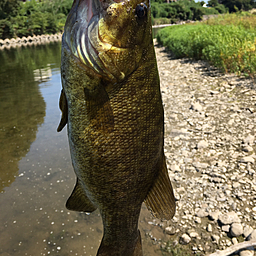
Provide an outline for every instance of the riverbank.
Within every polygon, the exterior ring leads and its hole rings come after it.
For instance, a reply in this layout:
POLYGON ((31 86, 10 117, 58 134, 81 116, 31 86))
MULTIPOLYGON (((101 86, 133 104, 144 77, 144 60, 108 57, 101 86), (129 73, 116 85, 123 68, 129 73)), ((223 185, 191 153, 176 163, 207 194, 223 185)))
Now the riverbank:
POLYGON ((0 39, 0 50, 8 49, 13 48, 24 46, 30 46, 35 45, 46 44, 52 42, 56 42, 61 41, 62 37, 62 34, 60 33, 52 35, 47 35, 31 36, 19 38, 6 39, 4 40, 0 39))
MULTIPOLYGON (((13 48, 24 46, 30 46, 35 45, 46 44, 52 42, 57 42, 62 40, 62 34, 60 33, 52 35, 47 35, 31 36, 19 38, 5 39, 6 40, 0 39, 0 50, 8 49, 13 48)), ((168 24, 156 25, 152 27, 154 28, 161 28, 169 26, 185 24, 185 22, 181 22, 180 24, 168 24)))
MULTIPOLYGON (((162 47, 156 45, 156 52, 161 83, 161 88, 165 111, 165 152, 167 159, 169 174, 174 186, 177 203, 177 211, 172 221, 168 222, 153 221, 152 225, 163 227, 164 232, 169 234, 170 243, 164 243, 157 238, 153 231, 150 235, 165 251, 169 251, 175 245, 179 243, 193 254, 207 255, 217 250, 222 250, 240 242, 256 240, 256 153, 256 100, 255 81, 234 75, 220 73, 218 69, 212 67, 206 62, 187 59, 176 59, 162 47)), ((250 256, 255 254, 252 247, 235 255, 250 256)))

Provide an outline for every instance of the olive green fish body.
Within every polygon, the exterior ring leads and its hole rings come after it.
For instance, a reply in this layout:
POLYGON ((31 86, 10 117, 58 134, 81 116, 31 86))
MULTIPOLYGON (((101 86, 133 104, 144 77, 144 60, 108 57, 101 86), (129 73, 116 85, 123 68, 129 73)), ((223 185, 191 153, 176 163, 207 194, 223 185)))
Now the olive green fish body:
POLYGON ((99 3, 81 0, 75 2, 67 20, 62 46, 62 64, 61 68, 63 89, 61 94, 60 105, 62 116, 58 132, 68 123, 68 135, 72 162, 77 178, 77 183, 74 190, 67 203, 67 208, 79 211, 91 212, 99 208, 103 221, 104 229, 103 239, 97 255, 115 256, 119 255, 130 256, 142 256, 140 233, 138 229, 138 220, 142 202, 145 201, 150 210, 158 217, 171 219, 175 211, 175 204, 171 184, 168 176, 163 149, 164 123, 164 118, 157 67, 152 39, 151 31, 149 6, 148 2, 142 3, 128 0, 122 3, 105 3, 108 8, 103 5, 97 15, 93 14, 99 10, 99 3), (88 17, 89 22, 79 18, 80 12, 88 17), (81 30, 81 25, 85 30, 85 37, 81 30), (118 25, 112 22, 116 19, 119 21, 118 25), (85 43, 78 40, 86 38, 85 43), (124 32, 125 27, 128 31, 124 32))

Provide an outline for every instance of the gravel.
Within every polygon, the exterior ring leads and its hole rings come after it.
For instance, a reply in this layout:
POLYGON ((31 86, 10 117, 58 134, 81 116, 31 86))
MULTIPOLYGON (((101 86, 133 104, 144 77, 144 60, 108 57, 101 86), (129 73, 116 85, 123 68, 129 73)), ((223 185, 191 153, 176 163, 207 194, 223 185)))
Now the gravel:
MULTIPOLYGON (((256 176, 255 172, 256 146, 256 92, 253 79, 248 79, 231 74, 223 74, 205 62, 186 59, 175 59, 162 47, 156 45, 156 50, 163 102, 165 111, 165 149, 168 171, 174 187, 177 204, 177 209, 174 219, 168 222, 169 231, 165 229, 171 241, 178 241, 184 246, 191 248, 191 253, 209 254, 226 248, 237 242, 256 238, 256 176)), ((247 250, 240 253, 240 255, 252 255, 253 250, 247 250)))

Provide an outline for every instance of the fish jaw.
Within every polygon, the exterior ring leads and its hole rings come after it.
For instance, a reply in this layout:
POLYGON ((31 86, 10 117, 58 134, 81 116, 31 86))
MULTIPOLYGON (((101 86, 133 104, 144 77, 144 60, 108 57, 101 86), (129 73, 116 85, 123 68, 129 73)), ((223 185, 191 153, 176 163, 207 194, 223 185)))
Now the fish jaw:
POLYGON ((142 57, 144 51, 152 42, 152 31, 150 13, 150 4, 148 0, 142 2, 139 0, 126 0, 122 1, 116 0, 75 0, 67 19, 63 38, 74 56, 80 60, 86 67, 93 70, 96 74, 101 76, 105 79, 114 82, 122 81, 137 68, 142 57))

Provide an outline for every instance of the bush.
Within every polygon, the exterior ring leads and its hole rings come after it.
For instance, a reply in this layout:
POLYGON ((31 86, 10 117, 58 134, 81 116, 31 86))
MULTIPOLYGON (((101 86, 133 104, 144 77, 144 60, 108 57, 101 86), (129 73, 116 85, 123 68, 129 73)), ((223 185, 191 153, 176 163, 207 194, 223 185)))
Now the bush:
POLYGON ((166 46, 178 57, 187 57, 207 60, 224 71, 227 72, 235 72, 239 74, 242 72, 251 75, 255 74, 256 70, 256 31, 248 30, 242 26, 226 25, 216 25, 199 24, 195 25, 187 25, 168 27, 163 29, 158 32, 157 37, 158 42, 166 46))

